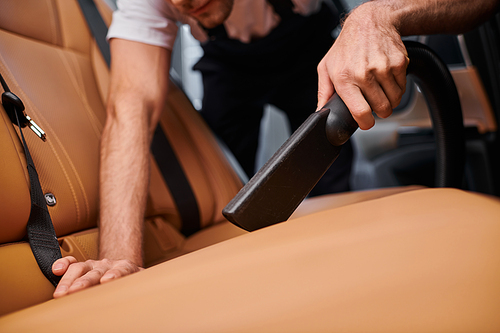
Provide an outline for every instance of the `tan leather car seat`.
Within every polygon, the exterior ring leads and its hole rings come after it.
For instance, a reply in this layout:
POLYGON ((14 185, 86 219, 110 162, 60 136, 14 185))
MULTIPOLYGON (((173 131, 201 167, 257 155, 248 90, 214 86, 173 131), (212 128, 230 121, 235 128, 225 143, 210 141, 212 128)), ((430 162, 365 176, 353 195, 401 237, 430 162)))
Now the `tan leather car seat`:
MULTIPOLYGON (((26 128, 24 132, 45 193, 52 193, 58 202, 49 209, 63 254, 76 256, 79 260, 97 259, 98 223, 98 186, 99 144, 105 119, 105 105, 109 78, 107 68, 81 14, 76 0, 0 0, 0 71, 13 92, 23 100, 28 114, 47 132, 47 142, 43 142, 26 128)), ((167 105, 161 119, 161 124, 178 156, 192 187, 200 209, 201 231, 187 238, 179 232, 181 221, 170 191, 161 176, 156 163, 152 159, 151 182, 146 216, 145 239, 145 263, 149 266, 245 233, 222 218, 221 210, 237 192, 242 184, 222 153, 215 139, 183 93, 175 85, 171 85, 167 105)), ((24 153, 18 135, 18 131, 0 106, 0 267, 0 316, 52 299, 53 288, 40 271, 25 239, 25 231, 30 209, 29 184, 24 153)), ((297 218, 314 212, 416 189, 416 187, 365 192, 360 194, 335 195, 306 201, 292 218, 297 218)), ((103 1, 96 2, 108 25, 111 19, 111 11, 103 1)))
MULTIPOLYGON (((49 209, 64 255, 71 254, 81 260, 97 258, 98 188, 99 144, 105 118, 105 103, 107 94, 108 74, 107 68, 89 31, 76 1, 60 0, 33 0, 17 1, 1 0, 0 5, 0 70, 11 90, 22 99, 28 114, 47 132, 47 142, 43 142, 27 128, 24 132, 45 193, 52 193, 58 203, 49 209)), ((179 233, 180 221, 176 207, 154 161, 152 165, 151 185, 146 218, 145 253, 147 266, 198 248, 197 240, 201 237, 204 245, 244 233, 226 221, 226 228, 218 227, 213 236, 205 229, 224 220, 220 211, 243 185, 224 157, 214 138, 182 92, 172 84, 168 103, 161 122, 183 167, 192 187, 199 206, 201 226, 205 231, 192 244, 179 233)), ((0 315, 50 299, 53 288, 40 273, 24 237, 30 206, 29 185, 24 154, 17 132, 1 107, 0 148, 2 156, 0 166, 1 201, 0 264, 2 268, 0 275, 0 315)), ((102 2, 97 3, 109 24, 112 11, 102 2)))
POLYGON ((439 332, 500 332, 500 203, 497 199, 453 189, 422 189, 323 211, 241 236, 169 261, 125 278, 58 299, 0 318, 1 332, 81 332, 98 331, 121 332, 439 332))

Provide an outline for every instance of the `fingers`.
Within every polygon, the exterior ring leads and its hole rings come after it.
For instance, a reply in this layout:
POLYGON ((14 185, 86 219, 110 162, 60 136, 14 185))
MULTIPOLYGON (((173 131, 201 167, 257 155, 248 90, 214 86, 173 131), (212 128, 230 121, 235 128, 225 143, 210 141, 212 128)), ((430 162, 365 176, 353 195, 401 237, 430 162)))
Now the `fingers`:
POLYGON ((322 60, 318 66, 318 103, 317 108, 318 110, 324 106, 336 91, 342 99, 358 124, 361 129, 370 129, 374 124, 374 118, 371 113, 371 108, 364 96, 356 81, 364 81, 358 80, 347 70, 348 66, 342 65, 335 61, 335 57, 331 50, 322 60))
POLYGON ((58 298, 63 296, 77 291, 83 289, 92 285, 92 283, 96 284, 96 278, 95 274, 86 274, 92 271, 93 267, 90 261, 84 262, 76 262, 71 264, 67 269, 54 292, 53 297, 58 298))
POLYGON ((342 99, 351 113, 355 121, 357 122, 360 129, 365 130, 369 129, 374 126, 375 120, 372 114, 372 110, 370 104, 365 98, 360 88, 356 85, 347 85, 340 88, 337 91, 339 95, 342 99))
POLYGON ((71 256, 68 256, 63 258, 56 260, 52 266, 52 270, 54 275, 58 276, 62 276, 66 271, 70 265, 77 262, 76 258, 75 258, 71 256))
POLYGON ((335 91, 332 81, 332 78, 330 77, 325 58, 319 64, 317 69, 318 73, 318 99, 317 110, 320 110, 328 101, 333 95, 335 91))
POLYGON ((117 268, 108 271, 101 277, 100 282, 101 284, 104 283, 117 279, 124 276, 132 274, 136 272, 144 270, 144 268, 136 266, 126 261, 122 261, 118 266, 117 268))
POLYGON ((371 69, 360 69, 355 73, 338 73, 331 78, 325 71, 321 73, 318 67, 319 80, 318 103, 318 109, 324 105, 336 90, 352 114, 361 129, 366 130, 370 128, 376 123, 372 112, 382 118, 386 118, 392 114, 392 110, 399 105, 401 99, 406 87, 406 63, 403 71, 398 66, 396 75, 393 70, 384 66, 371 69))
POLYGON ((144 269, 127 260, 116 260, 118 261, 104 259, 99 261, 89 260, 82 262, 78 262, 72 257, 66 257, 64 262, 61 258, 59 263, 56 261, 53 266, 59 265, 63 266, 71 262, 65 270, 65 272, 52 297, 57 298, 103 283, 134 273, 144 269))
POLYGON ((343 72, 338 72, 333 79, 336 91, 343 100, 362 130, 370 129, 376 123, 372 113, 382 118, 387 118, 392 114, 392 110, 398 105, 405 90, 406 82, 406 77, 407 57, 403 55, 400 62, 397 56, 393 56, 390 58, 383 58, 381 62, 373 62, 365 66, 346 66, 343 72))
MULTIPOLYGON (((390 59, 391 63, 385 66, 386 69, 377 75, 377 80, 379 83, 390 104, 391 110, 397 107, 401 101, 402 96, 406 89, 406 70, 409 63, 409 59, 406 53, 406 49, 402 49, 401 53, 392 55, 390 59)), ((384 114, 376 114, 384 118, 384 114)))
POLYGON ((318 106, 323 106, 336 91, 351 112, 361 129, 369 129, 375 124, 373 113, 384 119, 392 114, 392 110, 399 104, 406 87, 406 71, 409 61, 406 50, 398 31, 392 24, 389 16, 380 17, 381 13, 372 10, 373 2, 369 2, 365 5, 358 6, 347 18, 340 34, 333 45, 318 66, 318 73, 319 77, 318 106))

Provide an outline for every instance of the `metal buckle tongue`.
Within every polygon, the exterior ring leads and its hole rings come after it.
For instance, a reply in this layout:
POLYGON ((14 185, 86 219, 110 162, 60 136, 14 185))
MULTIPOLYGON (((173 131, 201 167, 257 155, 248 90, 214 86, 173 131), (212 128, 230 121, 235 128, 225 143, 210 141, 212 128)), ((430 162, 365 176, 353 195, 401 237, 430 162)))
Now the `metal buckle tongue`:
POLYGON ((45 142, 46 140, 46 135, 44 131, 28 116, 26 116, 26 118, 29 122, 29 128, 41 139, 45 142))
POLYGON ((5 91, 2 95, 2 102, 3 106, 9 117, 12 122, 17 125, 17 119, 19 120, 19 125, 23 128, 27 126, 41 139, 45 142, 46 140, 46 135, 40 126, 39 126, 26 114, 24 105, 20 98, 16 95, 10 91, 5 82, 0 75, 2 85, 5 91), (16 113, 18 115, 16 120, 16 113))

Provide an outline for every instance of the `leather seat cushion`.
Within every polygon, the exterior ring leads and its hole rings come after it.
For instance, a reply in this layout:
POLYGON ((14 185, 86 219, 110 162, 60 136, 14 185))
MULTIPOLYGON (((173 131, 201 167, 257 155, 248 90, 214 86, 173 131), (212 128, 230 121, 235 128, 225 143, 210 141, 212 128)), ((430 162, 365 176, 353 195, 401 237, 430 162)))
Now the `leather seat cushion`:
POLYGON ((453 189, 421 189, 324 211, 250 233, 167 262, 122 279, 0 318, 0 326, 4 332, 66 332, 69 328, 74 332, 85 332, 97 328, 109 331, 241 332, 268 331, 302 332, 365 331, 391 332, 412 331, 499 331, 500 281, 500 200, 453 189))

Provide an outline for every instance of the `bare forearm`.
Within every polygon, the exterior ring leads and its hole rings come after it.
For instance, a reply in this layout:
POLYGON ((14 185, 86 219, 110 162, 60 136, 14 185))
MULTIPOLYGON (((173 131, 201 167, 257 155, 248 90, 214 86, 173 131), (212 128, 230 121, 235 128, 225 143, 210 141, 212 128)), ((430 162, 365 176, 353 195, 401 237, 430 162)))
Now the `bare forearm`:
POLYGON ((152 134, 164 106, 168 85, 168 71, 170 64, 170 51, 154 46, 114 38, 111 42, 112 60, 110 91, 107 112, 108 116, 103 134, 101 148, 100 196, 101 202, 100 227, 100 259, 127 259, 142 266, 142 243, 144 215, 149 184, 149 150, 152 134))
POLYGON ((399 104, 406 87, 406 71, 409 61, 401 36, 464 32, 479 24, 492 14, 498 6, 499 0, 374 0, 362 4, 351 12, 345 21, 341 32, 335 43, 318 66, 319 82, 318 107, 322 107, 335 91, 343 99, 361 129, 370 129, 375 123, 372 112, 383 118, 390 116, 393 108, 399 104))
MULTIPOLYGON (((108 118, 103 136, 101 152, 101 189, 100 258, 115 259, 129 259, 138 265, 142 265, 142 230, 149 174, 148 154, 149 150, 148 130, 145 117, 132 118, 121 120, 114 118, 108 118)), ((136 105, 130 104, 123 107, 141 107, 136 105)))
POLYGON ((159 47, 120 39, 112 39, 110 43, 112 58, 110 92, 108 97, 107 118, 101 142, 100 188, 101 212, 99 226, 100 230, 99 247, 100 260, 89 260, 79 263, 76 258, 70 256, 57 260, 52 268, 54 274, 63 277, 54 293, 54 297, 61 297, 101 283, 105 283, 142 270, 143 261, 142 256, 143 222, 149 183, 149 148, 153 132, 164 106, 168 85, 168 70, 170 66, 170 51, 159 47))
POLYGON ((500 2, 496 0, 383 0, 375 0, 364 4, 358 8, 361 13, 352 12, 364 16, 370 16, 378 18, 383 24, 384 20, 380 17, 386 18, 399 32, 402 36, 434 34, 437 33, 460 33, 468 31, 478 25, 494 12, 500 2))

